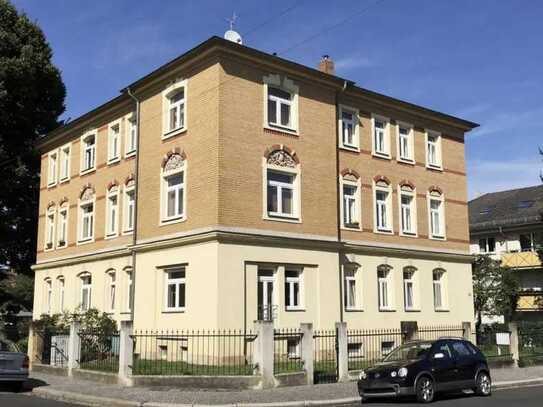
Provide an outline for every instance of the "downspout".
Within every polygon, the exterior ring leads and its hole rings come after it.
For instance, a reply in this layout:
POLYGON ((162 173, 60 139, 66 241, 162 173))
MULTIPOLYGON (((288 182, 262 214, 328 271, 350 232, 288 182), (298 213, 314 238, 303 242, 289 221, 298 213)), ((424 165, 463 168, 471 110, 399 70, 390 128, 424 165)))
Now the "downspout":
POLYGON ((132 245, 131 249, 132 263, 132 277, 131 292, 132 304, 130 304, 131 318, 132 323, 134 323, 135 309, 136 299, 135 301, 136 273, 136 251, 135 247, 137 243, 138 219, 138 194, 139 182, 138 182, 140 150, 140 102, 131 91, 130 88, 126 88, 127 94, 135 101, 136 105, 135 117, 136 121, 136 153, 135 158, 134 181, 134 221, 132 237, 132 245))
POLYGON ((336 211, 337 231, 338 253, 338 268, 339 288, 340 322, 344 322, 343 307, 343 277, 341 231, 341 201, 340 178, 340 164, 339 160, 340 156, 339 145, 340 147, 339 130, 339 96, 347 89, 347 81, 344 81, 343 88, 335 93, 335 110, 336 114, 335 125, 336 142, 335 146, 336 156, 336 176, 335 180, 336 184, 336 211))

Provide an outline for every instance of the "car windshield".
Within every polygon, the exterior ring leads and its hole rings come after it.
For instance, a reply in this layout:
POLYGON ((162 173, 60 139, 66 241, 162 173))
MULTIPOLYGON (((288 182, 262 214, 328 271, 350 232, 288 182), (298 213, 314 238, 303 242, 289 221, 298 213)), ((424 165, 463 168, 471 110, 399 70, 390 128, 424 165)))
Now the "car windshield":
POLYGON ((412 343, 405 344, 396 348, 387 355, 384 359, 385 362, 420 359, 426 356, 432 346, 432 342, 416 342, 412 343))

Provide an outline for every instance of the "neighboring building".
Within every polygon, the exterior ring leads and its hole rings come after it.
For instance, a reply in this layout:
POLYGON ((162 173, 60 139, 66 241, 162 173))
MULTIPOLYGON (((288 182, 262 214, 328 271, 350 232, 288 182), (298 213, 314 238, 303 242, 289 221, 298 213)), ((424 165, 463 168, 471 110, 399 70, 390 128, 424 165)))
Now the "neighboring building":
POLYGON ((353 327, 400 327, 400 321, 418 321, 424 324, 450 324, 473 320, 473 311, 464 148, 464 135, 476 124, 357 87, 354 83, 333 75, 333 62, 326 56, 316 70, 216 37, 212 38, 125 88, 121 95, 47 135, 41 141, 42 163, 34 315, 93 306, 111 313, 117 320, 133 318, 135 328, 249 328, 255 319, 274 319, 277 326, 293 327, 302 322, 313 322, 315 327, 328 328, 341 319, 353 327))
POLYGON ((476 254, 487 254, 496 259, 501 260, 503 265, 514 268, 518 273, 522 290, 518 304, 519 318, 530 320, 535 319, 540 321, 543 317, 543 266, 535 250, 537 237, 543 233, 543 185, 531 187, 485 194, 469 202, 470 233, 471 237, 471 253, 476 254))

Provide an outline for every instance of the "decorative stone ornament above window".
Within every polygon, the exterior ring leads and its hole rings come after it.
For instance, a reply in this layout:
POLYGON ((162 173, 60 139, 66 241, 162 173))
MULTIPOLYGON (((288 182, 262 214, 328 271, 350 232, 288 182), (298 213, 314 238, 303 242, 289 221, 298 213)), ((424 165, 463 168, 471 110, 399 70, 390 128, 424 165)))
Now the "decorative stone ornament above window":
POLYGON ((280 150, 277 150, 270 155, 267 160, 268 164, 275 165, 283 167, 287 167, 294 168, 296 165, 296 163, 290 155, 284 151, 280 150))
POLYGON ((83 189, 80 196, 80 200, 83 201, 87 201, 93 199, 95 192, 91 185, 85 185, 83 189))
POLYGON ((299 87, 288 77, 277 74, 271 74, 263 77, 263 97, 264 127, 275 130, 284 131, 294 134, 298 134, 298 103, 299 87))

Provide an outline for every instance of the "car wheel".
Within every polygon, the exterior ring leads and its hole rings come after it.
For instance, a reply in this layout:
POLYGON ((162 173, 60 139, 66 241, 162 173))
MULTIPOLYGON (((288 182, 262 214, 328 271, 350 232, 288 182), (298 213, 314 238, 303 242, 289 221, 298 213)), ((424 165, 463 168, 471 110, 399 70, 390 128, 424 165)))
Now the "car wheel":
POLYGON ((16 393, 18 393, 22 391, 24 387, 24 382, 15 382, 11 384, 11 386, 12 390, 16 393))
POLYGON ((421 403, 429 403, 433 401, 435 393, 434 385, 433 381, 430 377, 424 376, 417 381, 416 388, 416 393, 417 401, 421 403))
POLYGON ((477 375, 475 393, 479 396, 490 396, 491 394, 491 379, 487 372, 481 372, 477 375))

